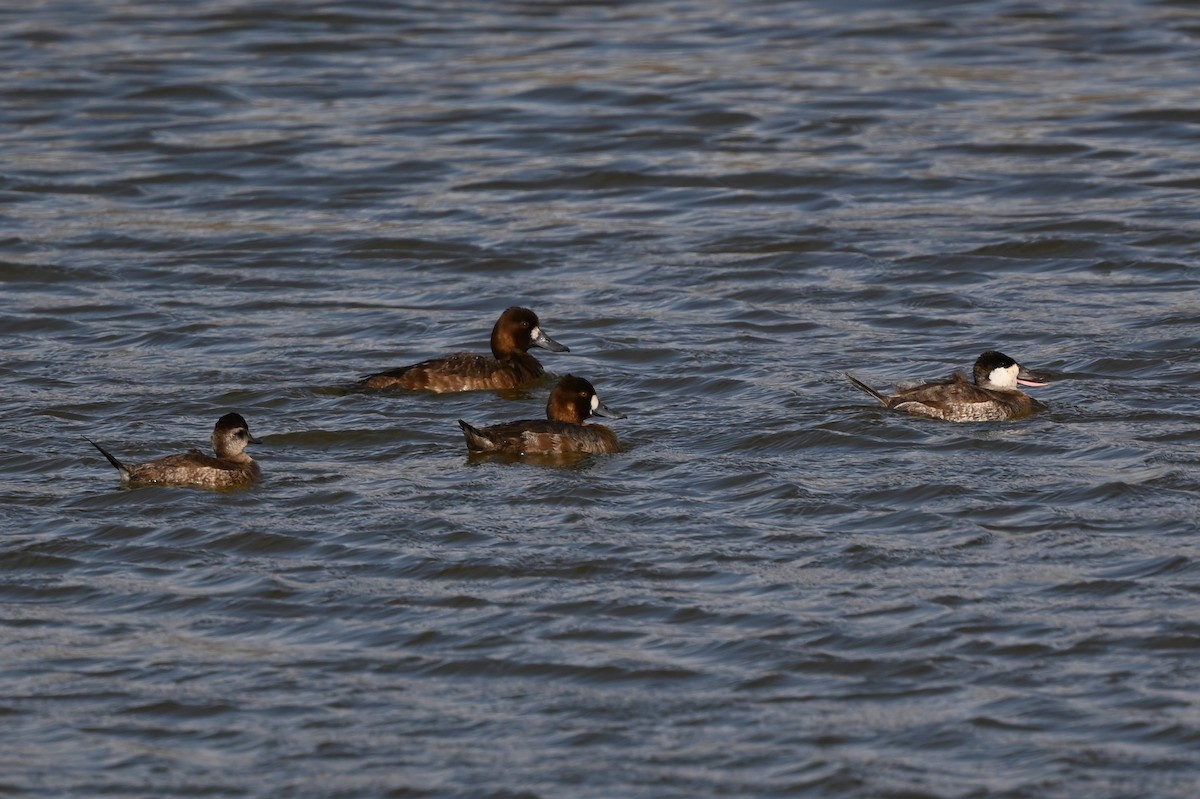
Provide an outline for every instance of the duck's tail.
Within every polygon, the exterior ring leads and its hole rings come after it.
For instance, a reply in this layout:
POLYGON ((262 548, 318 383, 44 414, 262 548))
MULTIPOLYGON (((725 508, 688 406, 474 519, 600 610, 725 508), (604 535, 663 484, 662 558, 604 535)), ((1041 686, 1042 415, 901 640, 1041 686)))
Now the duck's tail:
POLYGON ((494 450, 496 446, 495 442, 482 431, 474 427, 465 421, 460 419, 458 423, 463 432, 469 450, 476 452, 486 452, 494 450))
POLYGON ((109 462, 113 466, 120 471, 123 480, 128 480, 130 473, 128 467, 121 462, 114 456, 98 444, 84 436, 83 438, 94 446, 109 462))
POLYGON ((844 376, 857 388, 873 397, 886 407, 888 402, 888 397, 866 384, 848 372, 844 372, 844 376))

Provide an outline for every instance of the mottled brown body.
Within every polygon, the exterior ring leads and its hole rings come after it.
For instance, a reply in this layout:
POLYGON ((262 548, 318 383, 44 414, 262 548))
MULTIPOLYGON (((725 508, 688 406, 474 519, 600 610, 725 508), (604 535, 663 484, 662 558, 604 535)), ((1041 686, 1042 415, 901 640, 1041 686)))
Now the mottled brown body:
POLYGON ((965 375, 956 374, 952 380, 929 383, 904 390, 893 396, 886 398, 885 406, 890 409, 911 414, 953 421, 994 421, 1019 419, 1032 413, 1036 406, 1034 400, 1022 391, 1015 389, 982 388, 971 383, 965 375))
POLYGON ((539 361, 526 351, 535 346, 558 352, 569 352, 568 348, 552 339, 541 330, 538 318, 530 309, 515 307, 506 310, 494 325, 491 336, 492 356, 470 353, 458 353, 366 376, 357 383, 359 387, 369 389, 423 390, 441 393, 481 390, 501 390, 527 388, 537 383, 545 374, 539 361))
POLYGON ((522 420, 481 428, 477 428, 459 419, 469 450, 474 452, 501 453, 512 455, 553 455, 574 453, 601 454, 617 452, 620 448, 615 433, 603 425, 585 423, 588 418, 595 415, 623 418, 600 402, 590 381, 567 374, 554 386, 547 403, 547 420, 522 420))
POLYGON ((502 452, 512 454, 556 454, 579 453, 599 454, 614 453, 620 449, 615 433, 606 426, 595 424, 585 425, 546 420, 522 420, 478 429, 460 420, 469 449, 478 452, 502 452))
POLYGON ((261 468, 248 456, 243 455, 239 458, 217 458, 194 449, 186 453, 169 456, 149 462, 126 467, 128 476, 122 481, 131 486, 157 484, 217 489, 239 488, 248 486, 261 478, 261 468))
POLYGON ((959 422, 1016 420, 1027 416, 1039 407, 1039 403, 1018 389, 1018 385, 1041 386, 1047 384, 1040 377, 1027 370, 1011 358, 997 351, 990 350, 981 354, 973 366, 971 379, 960 372, 945 380, 933 381, 901 390, 891 396, 884 395, 850 374, 845 375, 855 386, 874 397, 889 409, 914 415, 959 422))
POLYGON ((459 353, 372 375, 359 382, 362 387, 373 389, 425 390, 440 393, 480 390, 516 389, 531 386, 544 376, 544 367, 534 358, 523 351, 500 359, 472 353, 459 353))
POLYGON ((122 484, 132 487, 148 485, 165 485, 213 489, 227 489, 247 487, 261 478, 261 468, 245 451, 247 444, 260 442, 250 436, 247 424, 241 414, 229 413, 219 419, 214 427, 212 441, 215 457, 194 449, 185 453, 168 456, 141 464, 126 465, 98 444, 87 439, 120 472, 122 484))

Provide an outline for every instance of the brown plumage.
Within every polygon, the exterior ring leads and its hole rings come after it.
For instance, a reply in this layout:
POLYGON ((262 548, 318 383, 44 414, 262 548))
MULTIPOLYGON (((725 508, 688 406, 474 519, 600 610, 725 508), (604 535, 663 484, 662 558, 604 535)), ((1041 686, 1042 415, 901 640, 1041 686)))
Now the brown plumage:
POLYGON ((545 334, 535 313, 527 308, 511 307, 498 318, 491 335, 492 356, 470 353, 458 353, 366 376, 358 382, 358 387, 370 389, 426 390, 438 393, 484 390, 520 389, 534 385, 545 373, 539 361, 527 352, 531 347, 538 346, 554 352, 569 352, 568 348, 545 334))
POLYGON ((1017 385, 1040 386, 1047 384, 1011 358, 997 351, 988 351, 981 354, 974 365, 971 380, 960 372, 945 380, 928 382, 887 396, 867 385, 849 373, 845 375, 855 386, 874 397, 889 409, 920 416, 959 422, 1014 420, 1029 415, 1039 406, 1033 398, 1018 389, 1017 385))
POLYGON ((588 418, 595 415, 611 418, 625 418, 601 403, 591 383, 582 378, 566 375, 558 381, 547 400, 547 420, 521 420, 478 429, 462 420, 458 422, 464 433, 468 449, 473 452, 519 455, 553 455, 573 453, 603 454, 616 452, 620 449, 615 433, 603 425, 585 423, 588 418))
POLYGON ((98 444, 85 437, 120 473, 123 485, 135 486, 152 484, 215 489, 244 488, 261 478, 261 469, 245 451, 247 444, 262 442, 250 436, 246 420, 238 413, 228 413, 218 420, 211 435, 215 457, 194 449, 185 453, 167 456, 150 462, 133 465, 124 464, 98 444))

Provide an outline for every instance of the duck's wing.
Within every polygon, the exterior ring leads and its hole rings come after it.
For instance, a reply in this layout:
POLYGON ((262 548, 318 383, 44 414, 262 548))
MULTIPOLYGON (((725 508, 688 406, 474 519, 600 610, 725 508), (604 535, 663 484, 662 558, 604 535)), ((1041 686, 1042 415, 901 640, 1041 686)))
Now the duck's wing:
POLYGON ((435 378, 466 379, 489 375, 497 363, 495 359, 480 354, 463 352, 426 360, 421 362, 368 375, 360 379, 359 384, 369 388, 400 388, 412 390, 426 389, 435 378))
POLYGON ((609 453, 617 451, 618 446, 615 434, 604 425, 585 425, 549 420, 523 420, 482 428, 476 428, 460 420, 469 449, 478 452, 501 452, 510 454, 551 455, 571 453, 609 453))
POLYGON ((521 388, 544 374, 535 358, 526 354, 501 361, 489 356, 475 353, 456 353, 450 355, 366 376, 357 383, 362 388, 384 389, 428 390, 439 393, 478 390, 495 390, 521 388))
POLYGON ((981 388, 960 374, 949 380, 929 383, 902 391, 888 400, 889 407, 895 410, 912 414, 954 421, 987 421, 1012 418, 1013 412, 1008 396, 997 396, 1008 392, 999 392, 981 388))
POLYGON ((475 427, 461 419, 457 422, 463 431, 469 451, 478 452, 504 452, 512 454, 520 454, 524 451, 523 434, 536 429, 538 425, 545 424, 539 420, 524 420, 483 427, 475 427))

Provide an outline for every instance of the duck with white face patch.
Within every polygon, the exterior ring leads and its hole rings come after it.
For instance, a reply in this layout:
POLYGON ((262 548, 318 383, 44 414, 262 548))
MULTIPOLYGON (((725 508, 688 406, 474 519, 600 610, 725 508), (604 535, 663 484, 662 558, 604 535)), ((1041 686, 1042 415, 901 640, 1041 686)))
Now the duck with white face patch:
POLYGON ((522 420, 479 429, 459 419, 469 451, 481 453, 502 453, 510 455, 557 455, 573 453, 613 453, 619 450, 616 434, 606 426, 585 423, 592 416, 620 419, 625 417, 603 405, 590 381, 567 374, 557 382, 547 402, 547 420, 522 420))
POLYGON ((1008 356, 992 349, 981 354, 974 364, 971 380, 960 372, 945 380, 933 381, 901 390, 890 396, 877 391, 849 373, 845 375, 856 387, 872 396, 889 409, 920 416, 959 422, 1012 420, 1022 418, 1032 413, 1039 404, 1017 386, 1037 387, 1047 385, 1045 378, 1030 371, 1008 356))
POLYGON ((365 376, 357 382, 358 389, 424 391, 443 393, 482 390, 506 390, 528 388, 542 379, 545 373, 541 363, 527 351, 536 346, 551 352, 570 352, 569 348, 553 339, 545 333, 536 314, 528 308, 512 307, 504 311, 495 324, 490 338, 491 356, 475 353, 457 353, 365 376))

